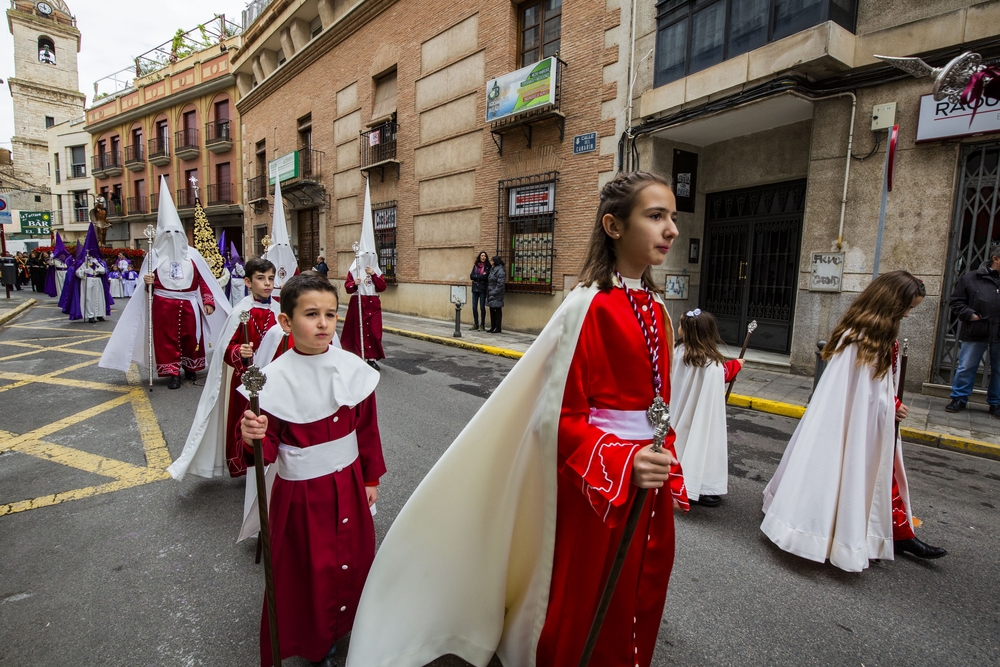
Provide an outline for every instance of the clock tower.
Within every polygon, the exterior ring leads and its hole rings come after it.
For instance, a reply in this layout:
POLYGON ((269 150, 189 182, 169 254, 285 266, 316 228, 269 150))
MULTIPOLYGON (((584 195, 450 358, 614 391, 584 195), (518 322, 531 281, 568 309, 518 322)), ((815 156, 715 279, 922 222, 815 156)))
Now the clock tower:
POLYGON ((47 127, 84 115, 86 97, 79 89, 77 57, 82 36, 76 25, 76 20, 63 0, 14 0, 7 12, 8 26, 14 41, 15 76, 8 80, 14 107, 15 135, 11 138, 15 170, 18 177, 35 187, 49 188, 48 164, 52 160, 48 154, 47 127))

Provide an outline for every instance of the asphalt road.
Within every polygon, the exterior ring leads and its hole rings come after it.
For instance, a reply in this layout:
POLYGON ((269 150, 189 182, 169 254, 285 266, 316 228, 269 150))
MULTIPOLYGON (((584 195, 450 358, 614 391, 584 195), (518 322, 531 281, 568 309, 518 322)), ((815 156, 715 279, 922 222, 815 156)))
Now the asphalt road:
MULTIPOLYGON (((215 666, 256 665, 263 578, 251 541, 235 545, 243 499, 242 480, 162 480, 153 464, 168 453, 179 454, 200 392, 188 383, 175 392, 158 383, 151 395, 119 374, 96 368, 96 359, 114 323, 70 324, 45 302, 0 332, 0 516, 0 666, 47 667, 60 665, 215 666)), ((948 558, 924 563, 909 558, 877 563, 859 575, 804 561, 777 550, 759 533, 761 494, 795 425, 794 420, 730 408, 730 492, 720 507, 677 517, 677 557, 653 665, 999 665, 1000 534, 996 506, 1000 500, 1000 463, 914 445, 905 448, 915 514, 925 521, 917 535, 950 550, 948 558)), ((382 481, 376 523, 380 539, 414 487, 512 366, 509 360, 386 335, 387 358, 377 394, 388 472, 382 481)), ((441 659, 436 665, 463 665, 458 659, 441 659)), ((342 665, 346 639, 338 652, 342 665)))

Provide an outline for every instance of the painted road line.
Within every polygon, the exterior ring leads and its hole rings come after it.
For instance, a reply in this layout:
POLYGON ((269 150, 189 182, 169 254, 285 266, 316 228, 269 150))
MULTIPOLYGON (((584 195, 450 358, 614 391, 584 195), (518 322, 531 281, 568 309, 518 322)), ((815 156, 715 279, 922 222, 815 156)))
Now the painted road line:
POLYGON ((394 328, 394 327, 383 326, 383 331, 389 333, 454 347, 514 359, 519 359, 524 356, 523 352, 492 346, 467 342, 457 339, 394 328))
MULTIPOLYGON (((130 389, 125 386, 92 381, 79 380, 50 375, 36 376, 25 374, 0 371, 0 379, 15 380, 13 384, 0 387, 0 392, 34 383, 50 384, 59 386, 122 393, 129 393, 130 389)), ((92 360, 87 365, 91 365, 98 360, 92 360)))
POLYGON ((0 452, 10 451, 24 442, 41 439, 77 424, 90 418, 102 414, 107 411, 131 401, 131 395, 127 394, 115 398, 59 420, 54 421, 39 428, 24 434, 0 441, 0 452))
POLYGON ((102 352, 96 352, 71 349, 77 345, 92 342, 110 337, 110 333, 106 336, 101 336, 93 337, 73 342, 64 343, 60 345, 48 347, 30 343, 25 343, 18 341, 4 341, 3 344, 18 347, 31 348, 31 351, 17 354, 0 357, 0 362, 7 361, 44 352, 54 351, 89 356, 101 356, 102 352))
POLYGON ((14 308, 0 315, 0 325, 4 324, 38 303, 36 299, 31 298, 14 308))

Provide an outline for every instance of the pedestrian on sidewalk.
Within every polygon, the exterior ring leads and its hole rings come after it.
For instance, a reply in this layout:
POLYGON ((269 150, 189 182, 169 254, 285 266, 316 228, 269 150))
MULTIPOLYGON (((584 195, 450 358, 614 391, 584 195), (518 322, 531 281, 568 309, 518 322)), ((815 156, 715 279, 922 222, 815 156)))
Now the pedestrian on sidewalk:
POLYGON ((323 255, 319 255, 317 259, 317 263, 314 270, 325 278, 327 278, 329 269, 327 264, 323 255))
MULTIPOLYGON (((338 300, 336 286, 316 274, 299 274, 283 284, 278 325, 292 336, 294 349, 263 368, 267 381, 259 395, 260 416, 245 410, 241 424, 243 440, 249 450, 254 439, 262 440, 263 464, 271 464, 268 469, 268 501, 275 600, 282 658, 297 655, 323 667, 332 667, 335 643, 350 631, 365 581, 375 555, 376 540, 373 517, 380 478, 386 471, 379 432, 374 391, 380 376, 354 355, 332 346, 336 329, 338 300)), ((269 620, 265 603, 260 626, 261 667, 272 666, 269 620)), ((255 507, 249 517, 259 516, 255 507)))
POLYGON ((505 284, 506 274, 503 260, 500 255, 495 255, 492 260, 492 267, 489 272, 486 305, 490 308, 491 333, 502 333, 502 311, 504 304, 505 284))
POLYGON ((951 413, 965 410, 973 390, 978 369, 985 353, 989 351, 990 367, 990 377, 987 397, 990 415, 1000 418, 1000 242, 992 246, 989 259, 976 270, 967 272, 957 281, 950 298, 950 310, 962 323, 959 339, 960 347, 958 366, 954 374, 951 393, 951 402, 944 408, 951 413))
POLYGON ((32 291, 40 293, 44 291, 45 272, 46 268, 45 264, 40 257, 40 253, 36 250, 32 250, 29 254, 27 261, 32 291))
POLYGON ((672 367, 673 396, 672 401, 673 423, 676 434, 675 448, 684 473, 685 485, 690 503, 713 507, 719 505, 728 488, 728 454, 725 392, 727 383, 734 379, 743 366, 743 359, 726 360, 717 348, 722 342, 714 315, 696 308, 684 314, 680 321, 679 334, 672 367))
POLYGON ((907 417, 907 407, 898 401, 899 351, 897 337, 901 320, 926 297, 925 284, 903 270, 880 274, 854 301, 834 329, 822 354, 828 365, 817 384, 815 392, 784 453, 777 470, 764 491, 762 531, 782 550, 821 563, 828 559, 831 564, 845 571, 862 572, 873 559, 893 560, 894 555, 904 553, 927 559, 945 556, 945 549, 928 545, 915 537, 901 444, 895 423, 907 417))
POLYGON ((473 300, 472 309, 474 320, 474 325, 471 330, 486 330, 486 305, 491 265, 486 251, 481 251, 478 256, 472 268, 471 275, 473 300))
POLYGON ((673 504, 687 505, 673 451, 674 432, 665 433, 662 451, 653 448, 654 432, 646 410, 659 413, 670 398, 670 358, 673 353, 673 328, 651 276, 651 267, 660 265, 677 234, 675 198, 666 179, 655 174, 621 174, 603 188, 580 286, 572 290, 533 345, 436 464, 405 505, 383 541, 367 583, 352 634, 347 667, 422 665, 451 652, 485 665, 494 652, 506 666, 577 667, 603 590, 639 489, 649 489, 638 509, 638 530, 631 542, 589 664, 603 667, 650 667, 662 618, 674 554, 673 504))

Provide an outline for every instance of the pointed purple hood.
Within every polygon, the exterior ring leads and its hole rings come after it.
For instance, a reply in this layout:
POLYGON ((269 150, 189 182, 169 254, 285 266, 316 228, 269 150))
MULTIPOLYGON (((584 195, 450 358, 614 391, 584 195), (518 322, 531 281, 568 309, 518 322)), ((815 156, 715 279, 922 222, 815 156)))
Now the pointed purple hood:
POLYGON ((52 255, 55 258, 65 262, 70 255, 58 231, 56 234, 56 240, 52 255))

